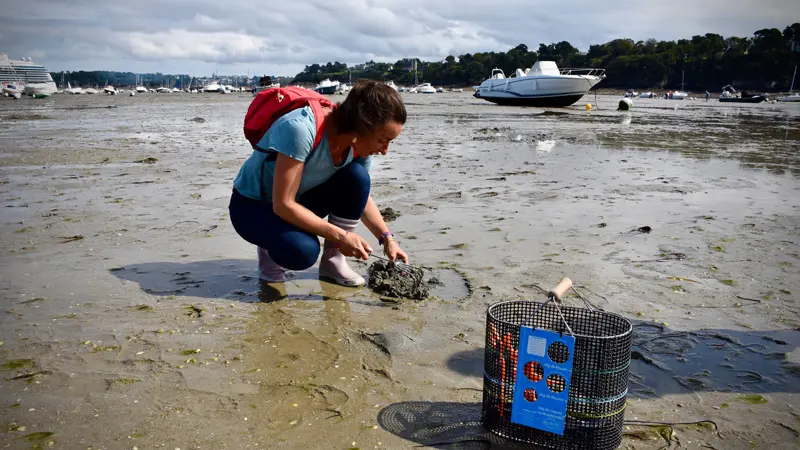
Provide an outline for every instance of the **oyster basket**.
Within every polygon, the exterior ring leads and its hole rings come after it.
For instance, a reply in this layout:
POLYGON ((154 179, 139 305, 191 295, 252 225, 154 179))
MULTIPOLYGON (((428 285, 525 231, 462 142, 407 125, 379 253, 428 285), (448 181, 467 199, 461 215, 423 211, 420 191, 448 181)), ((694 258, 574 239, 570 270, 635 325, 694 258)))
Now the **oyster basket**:
MULTIPOLYGON (((622 440, 624 413, 627 400, 629 367, 631 358, 632 324, 622 316, 600 310, 584 299, 587 308, 560 306, 560 297, 572 284, 566 278, 557 288, 550 292, 547 301, 506 301, 489 306, 487 313, 482 419, 483 426, 491 432, 505 438, 559 450, 602 450, 618 448, 622 440), (521 325, 574 336, 575 341, 571 377, 568 394, 564 432, 560 435, 511 422, 516 374, 517 354, 521 325)), ((568 358, 566 354, 554 355, 553 351, 569 352, 566 348, 551 347, 547 354, 552 360, 568 358)))

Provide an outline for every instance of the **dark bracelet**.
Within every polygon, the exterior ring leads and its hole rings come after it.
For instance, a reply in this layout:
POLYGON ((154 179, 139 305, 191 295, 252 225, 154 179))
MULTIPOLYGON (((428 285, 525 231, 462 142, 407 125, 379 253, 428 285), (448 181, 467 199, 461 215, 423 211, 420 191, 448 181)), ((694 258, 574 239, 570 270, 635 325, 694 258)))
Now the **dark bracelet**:
POLYGON ((394 238, 394 234, 390 231, 386 231, 388 232, 384 232, 378 239, 379 246, 380 245, 384 245, 388 236, 392 236, 392 238, 394 238))

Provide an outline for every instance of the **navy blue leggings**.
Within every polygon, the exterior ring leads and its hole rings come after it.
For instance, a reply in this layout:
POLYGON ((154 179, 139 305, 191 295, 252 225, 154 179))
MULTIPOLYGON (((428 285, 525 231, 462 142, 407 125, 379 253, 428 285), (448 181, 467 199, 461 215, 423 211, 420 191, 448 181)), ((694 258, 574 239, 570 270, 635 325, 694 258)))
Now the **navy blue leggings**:
MULTIPOLYGON (((273 261, 288 270, 303 270, 312 266, 317 260, 320 250, 319 238, 287 222, 275 214, 271 202, 263 202, 245 197, 234 189, 232 195, 229 207, 231 222, 237 233, 248 242, 266 249, 273 261)), ((369 173, 361 164, 352 162, 335 173, 328 181, 301 195, 298 202, 318 216, 323 218, 330 214, 346 219, 360 220, 369 197, 371 183, 369 173)))

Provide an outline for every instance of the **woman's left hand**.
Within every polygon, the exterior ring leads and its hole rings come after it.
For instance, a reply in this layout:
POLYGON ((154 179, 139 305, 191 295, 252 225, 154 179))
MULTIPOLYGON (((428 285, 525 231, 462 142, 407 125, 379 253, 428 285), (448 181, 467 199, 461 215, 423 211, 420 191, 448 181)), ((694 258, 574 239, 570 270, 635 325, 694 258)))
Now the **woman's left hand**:
POLYGON ((400 260, 407 264, 409 259, 407 254, 401 249, 399 245, 395 240, 391 239, 386 242, 384 246, 384 253, 390 260, 394 261, 399 259, 400 260))

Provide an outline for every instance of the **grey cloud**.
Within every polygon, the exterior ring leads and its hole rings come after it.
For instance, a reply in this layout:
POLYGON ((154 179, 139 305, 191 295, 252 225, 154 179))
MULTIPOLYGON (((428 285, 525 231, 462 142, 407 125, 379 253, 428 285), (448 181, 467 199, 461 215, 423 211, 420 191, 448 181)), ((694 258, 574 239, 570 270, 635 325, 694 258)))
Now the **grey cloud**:
POLYGON ((328 0, 283 1, 219 0, 107 0, 100 2, 89 0, 26 0, 5 11, 0 23, 0 51, 12 52, 11 57, 34 55, 51 69, 88 69, 135 70, 144 68, 197 74, 215 69, 226 73, 251 68, 254 72, 292 75, 308 64, 338 60, 352 64, 368 60, 391 61, 412 56, 436 61, 448 55, 480 51, 504 51, 522 42, 535 50, 539 44, 566 40, 584 50, 591 44, 627 37, 634 39, 676 39, 709 32, 746 37, 759 28, 788 26, 797 0, 672 0, 668 2, 625 0, 497 0, 488 3, 483 0, 341 0, 333 3, 328 0))

